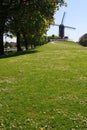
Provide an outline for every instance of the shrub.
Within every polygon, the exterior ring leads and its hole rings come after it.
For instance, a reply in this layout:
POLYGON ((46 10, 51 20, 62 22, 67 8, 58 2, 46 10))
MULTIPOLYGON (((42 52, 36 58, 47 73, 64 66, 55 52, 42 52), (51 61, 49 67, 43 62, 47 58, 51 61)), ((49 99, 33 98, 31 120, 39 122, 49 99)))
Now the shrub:
POLYGON ((87 33, 82 36, 81 37, 79 40, 79 44, 83 46, 87 46, 87 33))

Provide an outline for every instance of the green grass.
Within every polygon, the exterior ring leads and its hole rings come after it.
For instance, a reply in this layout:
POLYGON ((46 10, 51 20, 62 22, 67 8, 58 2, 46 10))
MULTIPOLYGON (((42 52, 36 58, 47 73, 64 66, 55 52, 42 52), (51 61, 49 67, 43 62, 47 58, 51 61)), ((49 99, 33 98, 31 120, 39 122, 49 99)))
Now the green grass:
POLYGON ((71 42, 57 42, 54 44, 50 43, 37 48, 33 53, 27 53, 19 55, 13 55, 10 57, 2 57, 0 60, 0 130, 56 130, 87 130, 87 49, 75 43, 71 42))

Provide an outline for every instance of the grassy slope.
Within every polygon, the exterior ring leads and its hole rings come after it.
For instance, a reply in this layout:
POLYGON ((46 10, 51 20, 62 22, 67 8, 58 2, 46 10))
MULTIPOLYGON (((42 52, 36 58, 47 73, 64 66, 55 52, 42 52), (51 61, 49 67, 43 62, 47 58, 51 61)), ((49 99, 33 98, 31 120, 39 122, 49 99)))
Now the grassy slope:
POLYGON ((59 42, 55 44, 48 44, 37 48, 37 53, 34 53, 23 55, 7 58, 0 59, 0 130, 39 130, 41 127, 44 130, 87 130, 87 48, 82 47, 74 43, 64 42, 59 42))

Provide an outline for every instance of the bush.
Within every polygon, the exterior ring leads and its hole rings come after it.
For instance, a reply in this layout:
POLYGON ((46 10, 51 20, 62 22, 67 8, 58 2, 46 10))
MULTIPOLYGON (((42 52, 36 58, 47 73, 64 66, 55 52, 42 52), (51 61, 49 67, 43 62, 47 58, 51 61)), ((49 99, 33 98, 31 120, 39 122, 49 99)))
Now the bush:
POLYGON ((57 36, 53 34, 52 36, 48 36, 48 42, 50 42, 52 40, 58 40, 58 36, 57 36))
POLYGON ((87 46, 87 34, 85 34, 82 36, 81 37, 79 40, 79 44, 83 46, 87 46))

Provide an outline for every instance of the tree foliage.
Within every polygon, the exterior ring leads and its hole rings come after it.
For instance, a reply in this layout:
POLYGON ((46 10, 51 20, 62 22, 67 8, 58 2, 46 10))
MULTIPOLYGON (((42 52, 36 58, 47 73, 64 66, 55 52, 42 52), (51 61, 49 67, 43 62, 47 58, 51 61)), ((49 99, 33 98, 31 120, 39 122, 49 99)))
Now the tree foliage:
POLYGON ((83 46, 87 46, 87 33, 82 36, 81 37, 79 40, 79 44, 83 46))
POLYGON ((36 0, 1 0, 0 3, 0 55, 3 54, 4 54, 3 35, 4 33, 8 33, 9 32, 16 36, 17 36, 17 50, 20 51, 21 51, 21 45, 20 41, 21 35, 24 38, 26 49, 28 49, 28 44, 35 45, 35 43, 37 40, 38 39, 42 38, 42 37, 46 32, 50 25, 51 24, 55 21, 54 20, 53 16, 56 10, 59 9, 60 6, 65 4, 64 0, 40 0, 42 1, 36 0))

